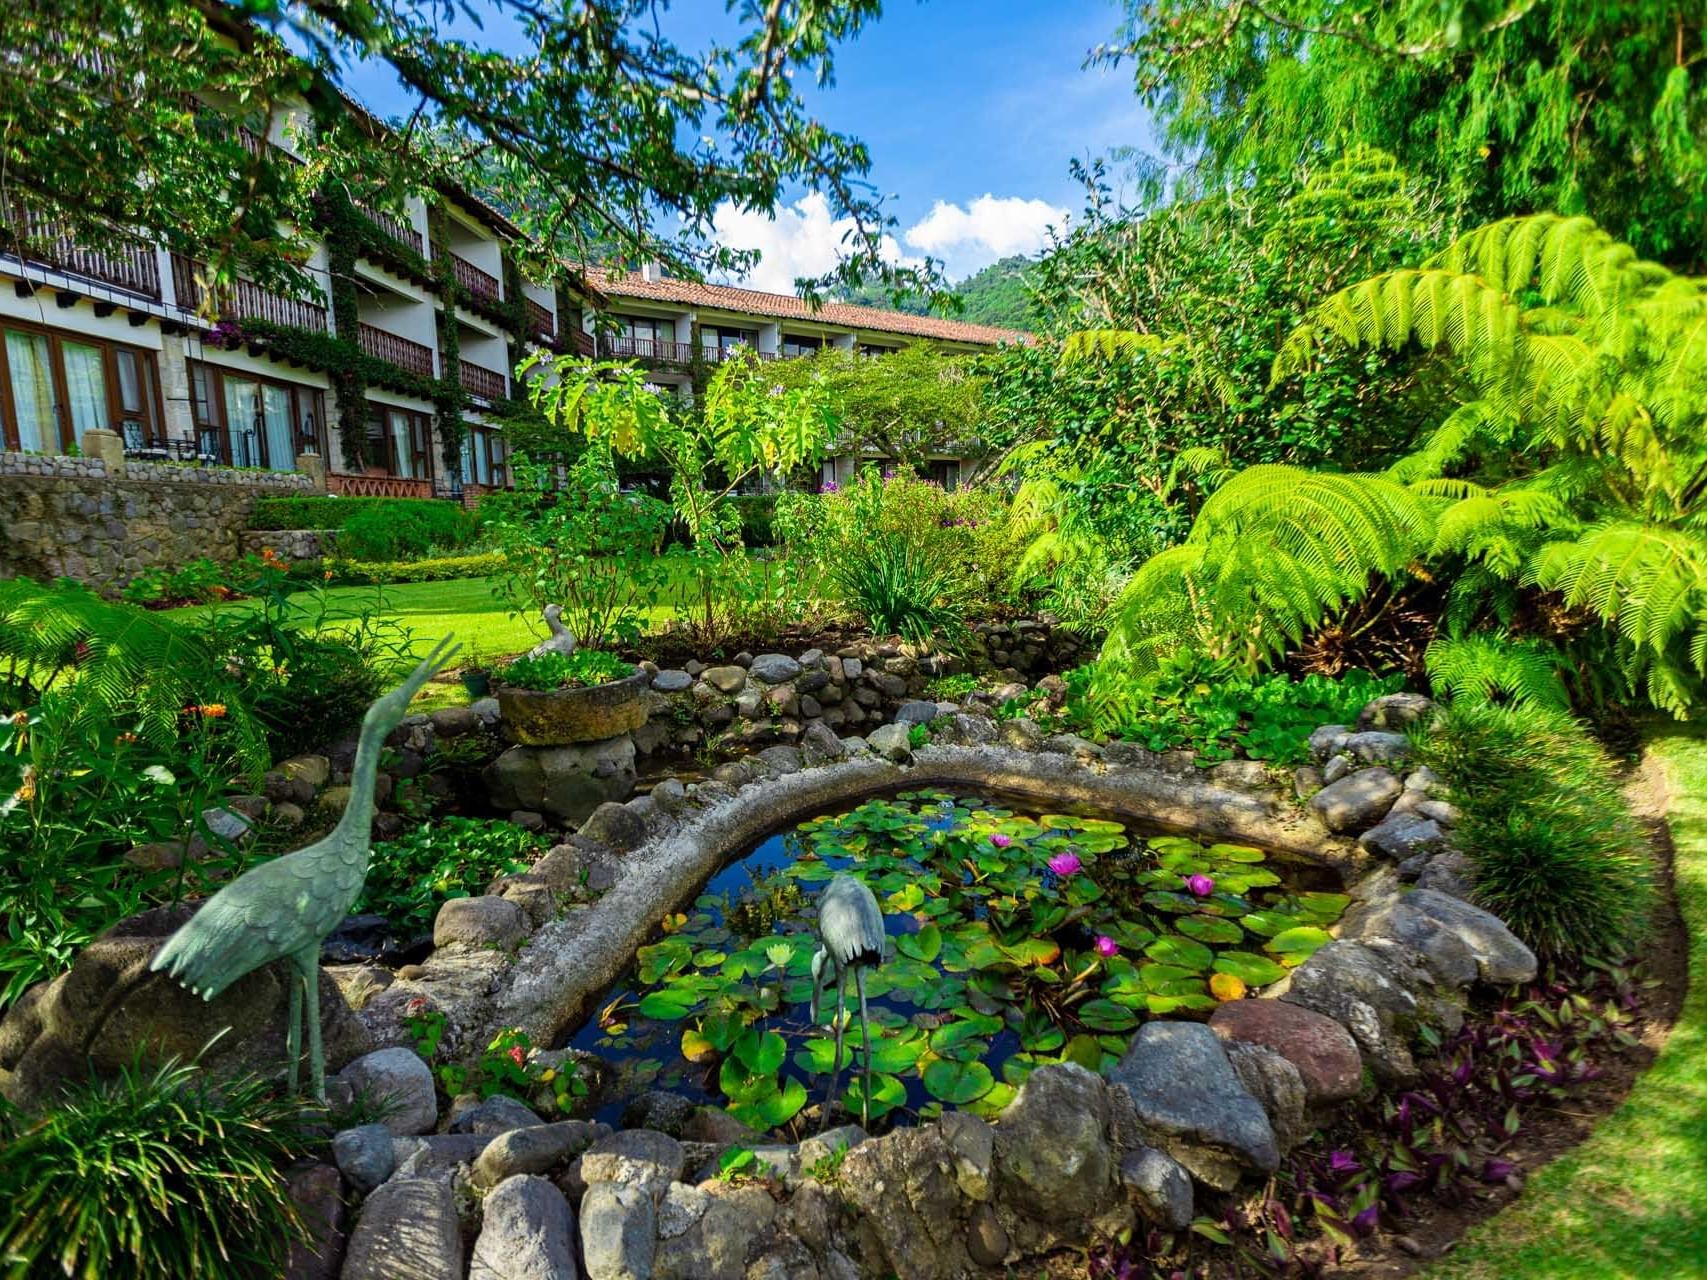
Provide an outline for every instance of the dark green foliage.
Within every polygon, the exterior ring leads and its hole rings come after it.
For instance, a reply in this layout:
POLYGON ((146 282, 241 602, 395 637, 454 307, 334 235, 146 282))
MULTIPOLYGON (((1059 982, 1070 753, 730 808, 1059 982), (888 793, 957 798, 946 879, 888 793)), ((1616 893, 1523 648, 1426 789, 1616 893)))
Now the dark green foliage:
POLYGON ((343 522, 338 539, 338 553, 351 559, 373 561, 398 561, 453 551, 468 545, 474 539, 475 517, 457 503, 422 501, 383 508, 364 506, 343 522))
POLYGON ((996 261, 955 285, 953 291, 963 305, 955 318, 972 323, 1030 331, 1040 323, 1031 299, 1027 273, 1036 264, 1021 254, 996 261))
POLYGON ((272 758, 281 759, 331 743, 357 726, 370 703, 386 690, 389 661, 396 653, 395 638, 369 620, 323 633, 307 628, 277 627, 262 613, 248 613, 223 620, 218 630, 222 652, 243 675, 242 699, 264 729, 272 758))
POLYGON ((550 846, 548 839, 509 822, 452 816, 374 846, 367 883, 355 911, 382 914, 400 932, 410 937, 430 931, 439 906, 446 900, 480 894, 496 876, 521 872, 550 846))
POLYGON ((393 562, 364 562, 335 560, 326 562, 323 572, 330 575, 326 580, 335 584, 367 584, 435 582, 496 575, 504 571, 506 563, 500 552, 481 552, 473 554, 393 562))
POLYGON ((773 545, 776 539, 773 523, 776 501, 775 493, 734 495, 728 500, 740 518, 742 543, 749 548, 773 545))
POLYGON ((861 554, 831 561, 825 567, 828 580, 835 593, 853 609, 877 635, 897 634, 912 643, 923 644, 933 640, 953 646, 964 633, 965 624, 959 597, 960 584, 949 568, 933 561, 919 545, 898 536, 873 536, 861 554))
MULTIPOLYGON (((256 500, 248 526, 257 530, 342 530, 368 513, 380 513, 389 517, 430 521, 449 521, 443 513, 461 511, 457 504, 437 499, 354 497, 263 497, 256 500)), ((474 532, 470 524, 464 531, 465 538, 474 532)))
POLYGON ((152 1070, 133 1065, 111 1083, 90 1083, 35 1117, 0 1111, 0 1260, 8 1277, 63 1276, 84 1280, 153 1280, 166 1277, 224 1277, 266 1280, 283 1274, 284 1252, 303 1231, 281 1171, 305 1150, 299 1103, 273 1096, 268 1086, 255 1079, 216 1082, 192 1065, 173 1062, 152 1070))
POLYGON ((589 687, 627 678, 634 674, 635 668, 610 653, 596 650, 578 649, 569 655, 549 651, 537 657, 527 656, 518 658, 493 674, 500 683, 531 690, 546 691, 562 688, 589 687))
POLYGON ((1454 842, 1472 860, 1476 901, 1500 917, 1536 952, 1554 958, 1622 959, 1645 927, 1651 899, 1651 869, 1646 845, 1626 803, 1611 764, 1592 740, 1568 717, 1536 706, 1505 707, 1461 701, 1452 704, 1415 740, 1419 758, 1444 780, 1461 815, 1454 842))
POLYGON ((1297 680, 1285 675, 1250 676, 1235 671, 1230 665, 1187 653, 1176 653, 1147 674, 1135 674, 1105 660, 1068 672, 1067 717, 1080 731, 1132 741, 1154 751, 1190 749, 1206 764, 1237 755, 1287 765, 1307 759, 1307 739, 1313 730, 1324 723, 1350 723, 1369 699, 1402 688, 1403 676, 1378 677, 1354 669, 1335 679, 1313 674, 1297 680))

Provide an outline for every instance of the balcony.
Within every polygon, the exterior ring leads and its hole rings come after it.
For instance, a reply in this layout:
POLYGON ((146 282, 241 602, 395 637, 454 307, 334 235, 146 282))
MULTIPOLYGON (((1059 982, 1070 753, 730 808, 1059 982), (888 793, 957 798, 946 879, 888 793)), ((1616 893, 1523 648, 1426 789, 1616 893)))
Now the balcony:
POLYGON ((435 246, 435 257, 449 265, 454 280, 478 302, 496 306, 501 300, 501 287, 498 279, 443 246, 435 246))
POLYGON ((434 377, 434 359, 432 350, 427 346, 390 333, 368 324, 360 323, 357 334, 358 346, 367 354, 410 372, 426 377, 434 377))
POLYGON ((459 369, 459 380, 464 390, 475 397, 489 401, 504 399, 508 394, 507 378, 502 374, 461 359, 459 369))
POLYGON ((419 254, 424 252, 424 239, 406 220, 393 214, 378 210, 366 204, 357 202, 356 207, 361 214, 387 234, 390 238, 419 254))
POLYGON ((0 226, 0 247, 21 257, 155 301, 161 301, 161 280, 154 247, 127 235, 105 251, 77 245, 62 220, 15 202, 3 207, 6 222, 0 226))
POLYGON ((525 300, 528 323, 531 332, 548 341, 554 340, 556 331, 555 322, 550 312, 543 306, 531 298, 525 300))
POLYGON ((630 358, 680 364, 691 363, 695 357, 692 344, 607 334, 598 339, 599 350, 604 358, 626 359, 630 358))
MULTIPOLYGON (((279 325, 322 331, 328 331, 328 312, 325 306, 275 293, 251 281, 239 279, 212 298, 212 311, 224 319, 253 319, 279 325)), ((210 294, 202 284, 206 271, 206 265, 180 254, 172 254, 172 272, 178 307, 187 311, 203 311, 210 294)))

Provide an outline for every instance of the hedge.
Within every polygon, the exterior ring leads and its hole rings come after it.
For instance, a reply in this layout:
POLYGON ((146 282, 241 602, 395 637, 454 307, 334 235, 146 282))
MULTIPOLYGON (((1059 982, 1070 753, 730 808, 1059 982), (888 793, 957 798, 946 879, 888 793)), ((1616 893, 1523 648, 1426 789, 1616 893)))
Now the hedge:
POLYGON ((453 502, 429 499, 317 497, 258 498, 249 525, 256 530, 303 529, 338 532, 337 544, 340 555, 359 560, 402 560, 463 549, 475 540, 478 525, 476 517, 453 502))
POLYGON ((446 581, 464 578, 489 576, 506 572, 503 558, 497 553, 486 552, 467 555, 387 562, 327 559, 323 569, 331 573, 330 581, 342 585, 381 583, 389 584, 446 581))

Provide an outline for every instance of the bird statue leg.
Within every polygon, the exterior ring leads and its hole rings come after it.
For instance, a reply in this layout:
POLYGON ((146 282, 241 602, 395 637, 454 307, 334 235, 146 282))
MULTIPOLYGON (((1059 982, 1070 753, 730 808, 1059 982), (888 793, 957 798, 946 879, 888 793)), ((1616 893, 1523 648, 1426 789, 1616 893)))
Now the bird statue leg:
POLYGON ((869 1104, 871 1096, 872 1064, 872 1049, 864 978, 865 966, 861 964, 855 968, 855 979, 858 995, 863 1047, 863 1073, 861 1102, 862 1118, 862 1127, 869 1128, 869 1104))
POLYGON ((844 1043, 845 973, 839 964, 834 967, 834 979, 836 986, 836 1011, 833 1026, 833 1060, 832 1073, 824 1107, 822 1129, 828 1130, 835 1109, 844 1043))
POLYGON ((326 1101, 324 1059, 319 1011, 319 943, 317 942, 296 953, 294 960, 299 971, 306 995, 305 1008, 310 1065, 312 1096, 323 1105, 326 1101))
POLYGON ((302 995, 298 974, 292 973, 289 979, 288 1012, 286 1035, 287 1081, 287 1093, 294 1096, 297 1092, 298 1086, 301 1051, 301 1011, 302 995))

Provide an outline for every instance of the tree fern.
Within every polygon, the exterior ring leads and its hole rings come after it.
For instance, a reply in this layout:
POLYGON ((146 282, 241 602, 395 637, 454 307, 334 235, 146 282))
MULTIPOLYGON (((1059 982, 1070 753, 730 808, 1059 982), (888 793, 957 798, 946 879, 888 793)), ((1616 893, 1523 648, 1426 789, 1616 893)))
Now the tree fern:
POLYGON ((25 578, 0 581, 0 666, 5 672, 7 698, 26 703, 48 689, 75 688, 91 712, 135 717, 139 734, 165 749, 178 737, 180 716, 192 705, 223 704, 246 766, 263 769, 268 761, 264 738, 213 653, 193 628, 131 605, 104 600, 85 587, 66 580, 46 586, 25 578))
POLYGON ((1425 664, 1436 693, 1457 700, 1536 707, 1563 712, 1569 711, 1569 701, 1560 673, 1564 657, 1554 646, 1533 638, 1511 639, 1501 633, 1483 632, 1465 636, 1437 635, 1425 652, 1425 664))

